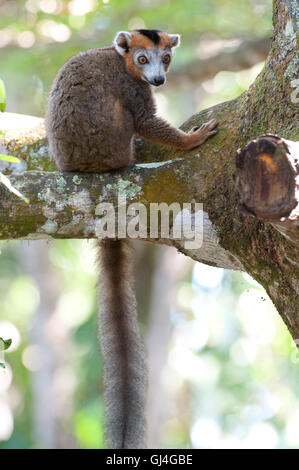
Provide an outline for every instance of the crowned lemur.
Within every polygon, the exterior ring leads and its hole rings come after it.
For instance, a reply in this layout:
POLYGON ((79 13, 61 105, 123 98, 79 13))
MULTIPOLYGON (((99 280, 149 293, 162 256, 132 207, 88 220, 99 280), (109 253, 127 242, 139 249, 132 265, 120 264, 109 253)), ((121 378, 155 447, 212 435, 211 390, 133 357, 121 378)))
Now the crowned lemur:
MULTIPOLYGON (((156 115, 156 108, 150 85, 158 86, 165 83, 165 76, 171 61, 173 48, 179 46, 180 38, 179 34, 170 34, 157 30, 139 30, 128 32, 122 31, 116 35, 113 45, 83 52, 71 57, 60 69, 51 88, 46 117, 46 128, 50 151, 59 170, 100 173, 130 165, 134 162, 133 144, 135 134, 153 142, 181 149, 190 149, 200 145, 216 132, 217 121, 213 119, 187 133, 174 127, 156 115)), ((105 239, 99 241, 101 265, 101 305, 99 317, 100 343, 104 361, 104 375, 106 414, 106 439, 109 448, 141 448, 145 446, 145 403, 147 376, 144 350, 138 327, 135 296, 132 286, 132 260, 126 240, 105 239)))

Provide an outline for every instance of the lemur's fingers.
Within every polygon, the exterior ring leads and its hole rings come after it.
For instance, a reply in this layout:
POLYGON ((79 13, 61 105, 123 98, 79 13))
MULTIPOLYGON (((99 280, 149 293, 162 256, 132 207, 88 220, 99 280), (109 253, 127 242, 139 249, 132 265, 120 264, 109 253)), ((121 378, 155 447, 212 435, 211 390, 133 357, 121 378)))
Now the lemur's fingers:
POLYGON ((209 121, 203 124, 201 125, 203 126, 196 126, 191 129, 191 132, 194 132, 199 130, 199 129, 203 131, 208 131, 214 129, 219 123, 219 121, 214 118, 209 121))
POLYGON ((208 134, 210 136, 214 135, 218 133, 218 130, 217 129, 213 131, 209 131, 208 134))
POLYGON ((219 123, 219 121, 214 118, 209 121, 203 124, 204 125, 209 129, 214 129, 219 123))
POLYGON ((189 133, 190 139, 190 144, 189 148, 193 148, 200 145, 206 141, 209 138, 214 135, 218 132, 217 126, 219 121, 215 119, 211 119, 211 120, 199 126, 194 127, 189 133))

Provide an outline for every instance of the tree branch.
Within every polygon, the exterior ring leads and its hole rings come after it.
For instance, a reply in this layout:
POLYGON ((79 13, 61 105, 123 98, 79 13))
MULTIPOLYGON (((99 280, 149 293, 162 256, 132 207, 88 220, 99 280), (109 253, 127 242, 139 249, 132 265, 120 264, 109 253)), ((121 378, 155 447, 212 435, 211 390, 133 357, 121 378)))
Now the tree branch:
MULTIPOLYGON (((150 204, 165 202, 170 205, 177 202, 183 211, 184 204, 196 199, 201 199, 198 191, 193 192, 193 188, 188 189, 185 182, 192 178, 192 162, 196 164, 195 158, 190 158, 190 168, 186 167, 184 160, 179 158, 172 161, 148 164, 138 164, 131 168, 126 168, 120 172, 106 173, 101 175, 95 174, 28 171, 24 173, 11 175, 10 180, 13 186, 30 199, 30 203, 26 204, 14 195, 5 186, 0 186, 0 239, 83 238, 94 238, 99 237, 102 214, 101 210, 107 202, 115 207, 115 211, 109 212, 109 221, 115 226, 125 198, 127 205, 141 203, 150 214, 150 204), (170 183, 162 200, 158 189, 162 180, 170 183)), ((230 269, 242 269, 242 266, 234 256, 220 247, 216 229, 209 220, 208 215, 204 213, 202 224, 205 242, 204 247, 192 250, 188 253, 192 258, 230 269)), ((161 235, 162 228, 159 224, 157 240, 152 239, 150 232, 150 224, 147 225, 144 240, 153 241, 179 247, 183 250, 188 239, 183 237, 178 240, 171 235, 171 226, 169 240, 161 235)), ((123 220, 126 227, 132 219, 132 215, 126 213, 123 220)))

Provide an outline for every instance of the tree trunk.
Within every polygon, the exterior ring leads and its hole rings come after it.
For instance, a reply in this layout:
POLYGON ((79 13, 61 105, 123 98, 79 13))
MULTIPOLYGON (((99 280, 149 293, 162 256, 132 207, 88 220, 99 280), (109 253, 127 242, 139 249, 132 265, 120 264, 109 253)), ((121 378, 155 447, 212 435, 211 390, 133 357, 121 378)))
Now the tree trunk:
MULTIPOLYGON (((0 230, 2 239, 17 238, 88 238, 96 236, 103 214, 99 214, 99 203, 112 202, 117 211, 121 212, 122 200, 118 200, 118 193, 126 197, 129 203, 142 203, 148 208, 150 203, 187 203, 193 201, 203 203, 203 245, 194 249, 187 248, 187 236, 181 239, 165 238, 160 230, 156 239, 147 230, 144 239, 175 246, 180 251, 197 260, 213 265, 246 271, 265 287, 294 338, 299 338, 299 286, 298 219, 291 213, 285 213, 286 220, 271 220, 263 216, 265 205, 262 196, 246 209, 250 215, 239 210, 240 204, 244 206, 244 191, 239 194, 240 185, 245 189, 235 164, 241 160, 237 150, 265 133, 270 133, 288 140, 288 149, 298 148, 298 53, 296 41, 296 0, 273 1, 273 36, 270 53, 263 70, 249 89, 234 100, 217 105, 191 117, 182 127, 185 131, 214 117, 220 121, 218 134, 197 149, 188 152, 171 150, 136 139, 136 165, 121 171, 99 175, 91 175, 51 172, 53 165, 48 157, 44 129, 41 121, 28 122, 27 117, 16 130, 0 124, 3 131, 1 152, 16 155, 22 159, 25 172, 16 174, 17 164, 7 164, 5 170, 14 185, 30 199, 29 205, 18 199, 5 188, 1 187, 0 230)), ((295 189, 298 178, 295 174, 295 154, 286 149, 284 158, 294 155, 293 164, 290 159, 281 166, 288 169, 281 190, 282 199, 289 197, 290 206, 295 210, 295 189)), ((280 182, 269 178, 267 197, 279 193, 280 182)), ((256 170, 262 179, 263 167, 258 163, 256 170)))

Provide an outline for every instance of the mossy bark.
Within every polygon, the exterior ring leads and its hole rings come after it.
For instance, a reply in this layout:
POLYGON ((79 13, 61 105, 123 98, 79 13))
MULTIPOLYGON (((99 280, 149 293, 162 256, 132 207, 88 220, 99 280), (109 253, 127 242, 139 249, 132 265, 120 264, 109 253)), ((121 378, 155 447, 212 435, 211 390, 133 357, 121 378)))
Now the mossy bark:
POLYGON ((143 202, 147 207, 150 202, 182 203, 193 201, 202 202, 206 217, 204 227, 204 242, 201 250, 187 250, 182 241, 160 239, 156 242, 172 244, 192 258, 214 265, 245 270, 265 287, 294 338, 299 339, 299 251, 297 245, 283 236, 269 223, 265 223, 256 218, 247 216, 238 211, 239 197, 234 181, 236 151, 255 138, 268 132, 292 141, 299 141, 298 123, 299 119, 295 87, 298 76, 298 48, 296 40, 296 0, 273 1, 273 36, 271 50, 263 70, 249 89, 234 100, 220 104, 191 117, 182 127, 184 131, 214 117, 220 121, 218 134, 198 148, 188 152, 170 150, 136 139, 136 165, 115 173, 100 175, 77 175, 46 172, 54 169, 48 156, 43 126, 40 122, 28 132, 7 130, 1 135, 2 151, 21 157, 25 170, 39 170, 15 174, 17 165, 7 165, 5 171, 11 175, 11 182, 31 200, 28 206, 1 187, 0 238, 41 237, 95 237, 96 207, 99 202, 112 201, 117 206, 117 195, 119 191, 126 195, 129 202, 143 202))

